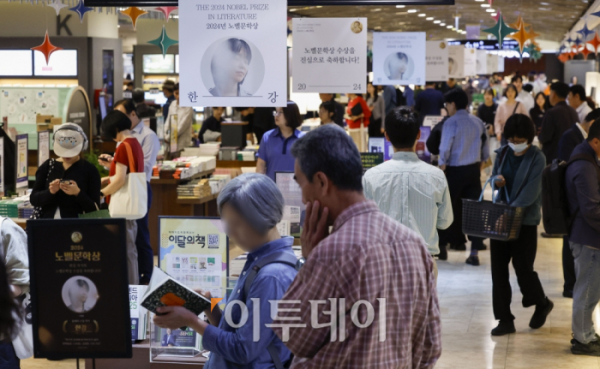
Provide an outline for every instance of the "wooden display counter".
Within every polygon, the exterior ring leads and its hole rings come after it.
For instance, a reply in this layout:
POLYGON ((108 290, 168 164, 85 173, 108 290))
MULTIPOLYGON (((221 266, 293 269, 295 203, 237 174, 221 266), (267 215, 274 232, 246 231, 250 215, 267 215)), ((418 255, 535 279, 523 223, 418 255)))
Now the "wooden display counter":
MULTIPOLYGON (((154 362, 150 363, 150 348, 149 341, 145 341, 140 344, 134 344, 132 349, 133 355, 131 359, 95 359, 95 369, 179 369, 186 368, 190 365, 194 365, 194 368, 203 368, 208 359, 200 355, 194 358, 164 357, 165 363, 159 362, 156 358, 154 362)), ((92 359, 85 359, 85 368, 93 368, 92 359)))
MULTIPOLYGON (((177 186, 183 181, 174 178, 168 179, 152 178, 150 183, 152 190, 152 204, 149 213, 150 242, 155 255, 158 255, 159 239, 159 227, 158 216, 217 216, 216 195, 212 195, 203 199, 179 200, 177 193, 177 186)), ((192 178, 200 178, 207 177, 212 174, 215 170, 209 170, 198 174, 192 178)))

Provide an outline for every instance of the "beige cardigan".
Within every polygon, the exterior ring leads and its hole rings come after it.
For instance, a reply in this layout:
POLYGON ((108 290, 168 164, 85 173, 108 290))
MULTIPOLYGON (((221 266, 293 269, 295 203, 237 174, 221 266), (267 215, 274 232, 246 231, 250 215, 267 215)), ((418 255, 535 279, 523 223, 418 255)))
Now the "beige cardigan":
POLYGON ((513 104, 509 105, 508 101, 504 101, 498 106, 495 117, 494 125, 495 129, 495 133, 499 136, 503 134, 504 127, 506 122, 513 114, 514 111, 516 115, 517 114, 523 114, 529 116, 529 113, 526 109, 525 105, 521 102, 517 101, 513 104), (515 112, 515 106, 518 102, 518 106, 515 112))

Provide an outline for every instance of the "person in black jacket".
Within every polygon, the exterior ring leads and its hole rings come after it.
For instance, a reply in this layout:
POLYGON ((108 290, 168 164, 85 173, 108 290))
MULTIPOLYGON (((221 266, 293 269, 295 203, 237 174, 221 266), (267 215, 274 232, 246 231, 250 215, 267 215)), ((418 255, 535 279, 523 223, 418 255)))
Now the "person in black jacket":
POLYGON ((546 157, 547 164, 550 164, 554 159, 558 157, 558 143, 563 134, 576 123, 579 119, 577 112, 571 107, 566 104, 566 99, 569 93, 569 86, 561 81, 551 84, 550 103, 553 107, 547 111, 544 117, 539 137, 539 141, 542 145, 542 150, 546 157))
POLYGON ((535 105, 529 112, 530 116, 534 123, 536 127, 536 135, 540 133, 545 113, 548 110, 549 106, 547 99, 543 92, 539 92, 535 98, 535 105))
MULTIPOLYGON (((578 123, 564 133, 559 142, 558 159, 562 161, 569 161, 574 149, 585 140, 592 124, 598 119, 600 119, 600 109, 595 109, 586 116, 583 123, 578 123)), ((570 248, 568 236, 563 236, 563 243, 562 258, 564 282, 563 289, 563 296, 569 298, 573 298, 573 292, 576 279, 576 275, 573 255, 570 248)))
POLYGON ((221 132, 221 125, 224 120, 222 117, 225 111, 225 107, 212 107, 212 115, 204 121, 198 134, 198 138, 200 143, 205 143, 209 141, 216 141, 213 139, 205 140, 204 135, 209 131, 212 133, 221 132))
POLYGON ((53 151, 60 159, 49 159, 40 166, 36 173, 36 180, 30 198, 30 203, 36 207, 41 207, 41 218, 53 219, 60 218, 78 218, 79 214, 96 211, 100 200, 101 179, 98 171, 95 166, 84 159, 81 154, 87 147, 88 143, 87 137, 81 128, 76 124, 66 123, 56 130, 53 137, 54 142, 53 151))

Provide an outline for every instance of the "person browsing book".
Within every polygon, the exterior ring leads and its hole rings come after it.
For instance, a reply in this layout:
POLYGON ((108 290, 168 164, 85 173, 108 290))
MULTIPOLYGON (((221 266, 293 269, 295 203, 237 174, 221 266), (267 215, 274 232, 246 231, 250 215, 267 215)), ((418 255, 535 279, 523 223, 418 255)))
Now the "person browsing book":
POLYGON ((35 218, 55 219, 62 218, 78 218, 79 214, 96 211, 100 200, 100 175, 94 165, 83 159, 81 154, 87 148, 88 142, 86 135, 78 125, 70 123, 65 123, 56 130, 53 136, 53 151, 59 158, 46 160, 38 169, 36 173, 36 180, 30 198, 31 204, 36 207, 35 218))
MULTIPOLYGON (((235 287, 227 300, 227 304, 231 304, 231 317, 229 321, 218 307, 205 311, 210 323, 206 323, 193 313, 180 306, 159 307, 157 311, 163 315, 154 316, 154 322, 158 327, 173 329, 184 326, 190 327, 202 335, 202 346, 212 352, 204 369, 226 369, 230 368, 263 369, 278 368, 274 362, 286 363, 290 361, 292 355, 269 326, 272 322, 270 301, 281 299, 296 276, 296 268, 281 262, 272 262, 260 267, 267 260, 285 258, 297 261, 292 249, 293 237, 280 237, 277 227, 283 216, 284 198, 275 183, 265 175, 254 173, 248 173, 237 177, 227 184, 218 196, 217 205, 229 237, 241 248, 248 253, 246 262, 235 287), (246 323, 237 329, 228 323, 238 324, 243 314, 240 305, 231 303, 236 301, 245 303, 248 312, 246 323), (256 267, 260 268, 254 279, 250 279, 256 267), (254 329, 259 333, 259 340, 253 339, 254 329), (246 282, 249 278, 251 282, 246 294, 246 282), (255 320, 260 322, 260 327, 254 327, 255 320)), ((203 293, 207 298, 211 298, 210 293, 203 293)))
MULTIPOLYGON (((104 136, 112 139, 120 143, 117 147, 114 158, 110 163, 109 177, 102 178, 102 184, 106 186, 101 191, 101 195, 106 197, 106 202, 110 204, 110 195, 114 194, 122 188, 126 184, 127 176, 130 172, 130 163, 132 162, 135 173, 144 173, 144 156, 142 148, 137 139, 131 133, 132 123, 126 114, 118 110, 114 110, 107 115, 102 123, 102 131, 104 136)), ((126 233, 128 268, 129 284, 138 285, 139 281, 138 254, 135 242, 138 228, 136 220, 126 220, 126 233)), ((99 161, 100 165, 106 164, 104 161, 99 161)))

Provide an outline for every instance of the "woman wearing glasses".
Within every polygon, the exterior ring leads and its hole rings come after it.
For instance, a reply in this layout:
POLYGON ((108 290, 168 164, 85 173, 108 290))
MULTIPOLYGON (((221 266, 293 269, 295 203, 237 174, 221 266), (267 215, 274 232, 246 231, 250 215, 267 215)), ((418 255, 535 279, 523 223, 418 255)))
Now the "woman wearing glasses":
POLYGON ((302 125, 302 119, 297 104, 289 100, 286 107, 282 108, 278 108, 274 111, 276 128, 265 133, 262 138, 257 155, 257 173, 265 174, 273 180, 275 180, 275 172, 293 172, 295 160, 290 153, 291 148, 295 141, 305 134, 297 129, 302 125))

